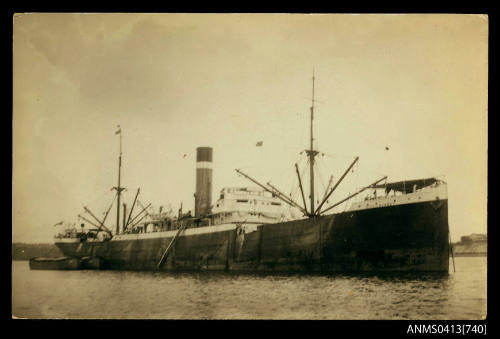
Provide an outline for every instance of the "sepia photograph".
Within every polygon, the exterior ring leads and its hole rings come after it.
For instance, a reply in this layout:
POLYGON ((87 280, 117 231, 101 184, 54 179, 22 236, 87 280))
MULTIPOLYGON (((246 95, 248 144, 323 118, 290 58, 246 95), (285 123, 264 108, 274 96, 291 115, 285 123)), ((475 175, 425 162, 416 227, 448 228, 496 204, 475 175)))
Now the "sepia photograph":
MULTIPOLYGON (((13 319, 383 320, 483 320, 487 319, 488 53, 489 19, 485 14, 111 13, 15 13, 12 17, 13 92, 12 137, 12 239, 11 314, 13 319)), ((410 326, 410 334, 422 331, 410 326)), ((486 327, 473 329, 481 335, 486 327)))

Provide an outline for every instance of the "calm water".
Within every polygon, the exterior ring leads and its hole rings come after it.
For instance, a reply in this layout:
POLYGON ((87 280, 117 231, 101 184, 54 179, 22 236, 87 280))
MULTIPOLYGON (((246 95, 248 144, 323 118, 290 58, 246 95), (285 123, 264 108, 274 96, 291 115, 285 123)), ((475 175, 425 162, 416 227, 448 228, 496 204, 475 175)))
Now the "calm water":
POLYGON ((28 261, 14 261, 12 265, 12 314, 17 317, 30 318, 79 318, 216 319, 482 319, 486 314, 486 257, 455 257, 456 274, 451 266, 450 275, 436 274, 424 274, 358 275, 271 275, 273 276, 206 272, 189 274, 148 272, 98 271, 30 271, 28 261))

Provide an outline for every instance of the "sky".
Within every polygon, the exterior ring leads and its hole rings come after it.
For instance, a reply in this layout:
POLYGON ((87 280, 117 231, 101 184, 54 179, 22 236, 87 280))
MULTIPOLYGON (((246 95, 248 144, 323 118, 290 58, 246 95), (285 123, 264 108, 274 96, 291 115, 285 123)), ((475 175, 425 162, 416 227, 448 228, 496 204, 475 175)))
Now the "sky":
MULTIPOLYGON (((448 183, 450 233, 454 242, 463 235, 487 232, 488 16, 471 15, 227 14, 20 14, 13 15, 13 111, 12 242, 52 242, 59 221, 76 222, 86 205, 97 215, 102 215, 112 201, 117 180, 119 145, 118 124, 122 131, 122 186, 127 187, 123 199, 130 207, 138 186, 141 190, 139 199, 143 205, 151 203, 154 211, 160 209, 194 209, 196 147, 213 146, 213 203, 223 187, 253 186, 234 171, 236 167, 264 183, 268 181, 301 202, 294 165, 298 162, 308 194, 307 161, 302 151, 308 148, 313 69, 315 77, 314 147, 321 152, 317 160, 315 191, 322 196, 331 174, 338 179, 357 155, 361 158, 329 200, 330 205, 387 174, 389 181, 437 177, 448 183)), ((114 207, 105 224, 114 228, 114 207)), ((349 202, 336 207, 333 212, 345 210, 349 202)))

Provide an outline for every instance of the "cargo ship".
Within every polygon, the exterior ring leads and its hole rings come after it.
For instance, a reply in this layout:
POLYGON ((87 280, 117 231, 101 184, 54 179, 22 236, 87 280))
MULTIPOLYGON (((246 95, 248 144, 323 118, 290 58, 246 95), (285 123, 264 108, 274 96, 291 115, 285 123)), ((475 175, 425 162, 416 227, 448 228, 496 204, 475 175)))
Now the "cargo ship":
POLYGON ((121 135, 118 171, 118 184, 115 188, 117 197, 116 230, 112 231, 105 224, 111 205, 101 221, 88 208, 84 208, 90 217, 78 216, 96 228, 85 230, 72 229, 56 236, 55 245, 68 257, 83 257, 100 258, 105 269, 178 271, 189 270, 214 270, 260 272, 324 272, 433 271, 449 272, 449 237, 447 183, 436 178, 388 182, 387 177, 381 178, 334 204, 330 204, 328 199, 357 162, 358 156, 333 186, 328 185, 320 202, 315 207, 314 176, 315 157, 319 154, 313 144, 314 80, 313 74, 312 104, 310 108, 310 147, 305 151, 309 161, 309 204, 306 203, 306 195, 297 164, 296 169, 302 200, 302 205, 269 183, 264 185, 239 169, 235 171, 259 187, 223 187, 216 204, 212 204, 212 171, 213 149, 209 147, 198 147, 196 161, 196 186, 194 215, 182 212, 182 206, 177 215, 168 212, 148 214, 145 207, 133 218, 132 214, 139 194, 139 188, 128 216, 124 204, 122 225, 120 229, 120 201, 121 135), (365 198, 351 204, 342 213, 330 213, 332 209, 363 193, 370 192, 365 198), (300 217, 292 218, 283 212, 286 205, 302 212, 300 217))

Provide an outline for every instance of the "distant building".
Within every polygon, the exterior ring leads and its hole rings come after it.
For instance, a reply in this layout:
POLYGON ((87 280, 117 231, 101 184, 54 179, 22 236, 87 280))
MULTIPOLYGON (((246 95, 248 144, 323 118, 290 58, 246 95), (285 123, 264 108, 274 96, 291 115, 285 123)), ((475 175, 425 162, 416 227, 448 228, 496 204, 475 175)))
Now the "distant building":
POLYGON ((459 256, 483 256, 487 255, 487 234, 472 234, 470 235, 461 237, 461 241, 453 245, 453 251, 454 255, 459 256))
POLYGON ((487 242, 487 235, 485 234, 472 234, 470 235, 461 237, 461 243, 468 244, 466 243, 479 242, 487 242))

